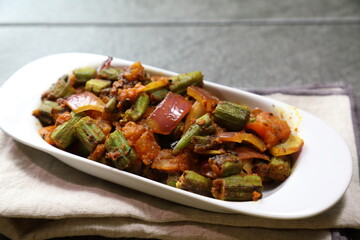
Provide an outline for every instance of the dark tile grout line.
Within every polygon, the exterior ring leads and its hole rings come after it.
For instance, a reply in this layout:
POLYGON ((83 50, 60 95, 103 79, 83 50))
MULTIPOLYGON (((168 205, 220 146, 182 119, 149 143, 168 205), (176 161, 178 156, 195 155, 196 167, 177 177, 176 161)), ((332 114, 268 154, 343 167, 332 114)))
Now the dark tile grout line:
POLYGON ((227 20, 205 20, 183 21, 153 21, 115 22, 45 22, 0 22, 0 27, 119 27, 117 28, 126 27, 212 27, 235 26, 262 26, 285 25, 283 26, 292 25, 327 25, 360 24, 360 17, 350 17, 346 18, 297 18, 287 19, 283 18, 261 19, 249 19, 227 20))

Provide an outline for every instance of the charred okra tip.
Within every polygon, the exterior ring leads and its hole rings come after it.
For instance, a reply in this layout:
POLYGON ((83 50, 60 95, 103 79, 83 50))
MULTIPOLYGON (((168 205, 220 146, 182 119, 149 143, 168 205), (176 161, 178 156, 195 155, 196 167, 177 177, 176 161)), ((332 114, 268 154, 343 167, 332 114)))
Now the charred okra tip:
POLYGON ((240 174, 241 171, 243 166, 242 162, 239 160, 237 156, 231 153, 227 153, 223 154, 217 155, 208 159, 209 163, 212 169, 218 176, 222 177, 226 177, 231 175, 240 174))
POLYGON ((204 153, 212 151, 212 150, 219 149, 220 145, 221 145, 216 139, 216 137, 212 136, 193 136, 191 140, 194 145, 194 152, 199 153, 204 153))

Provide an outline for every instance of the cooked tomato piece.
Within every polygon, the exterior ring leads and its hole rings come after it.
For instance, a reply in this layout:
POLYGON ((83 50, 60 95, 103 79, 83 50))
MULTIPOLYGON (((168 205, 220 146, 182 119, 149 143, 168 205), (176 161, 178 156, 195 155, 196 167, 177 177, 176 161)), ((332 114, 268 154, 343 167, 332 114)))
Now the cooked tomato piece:
POLYGON ((57 126, 62 124, 66 122, 72 118, 71 113, 69 112, 65 112, 61 114, 57 117, 55 125, 57 126))
POLYGON ((98 160, 105 155, 105 153, 106 149, 105 144, 98 144, 88 157, 88 159, 96 161, 98 160))
POLYGON ((129 71, 124 72, 123 74, 124 78, 128 81, 138 81, 142 80, 145 76, 145 70, 141 63, 139 62, 134 62, 136 63, 132 64, 128 70, 129 71))
POLYGON ((52 145, 55 145, 55 143, 51 138, 50 136, 53 131, 56 127, 55 125, 51 125, 51 126, 44 127, 39 130, 39 133, 42 138, 48 143, 52 145))
POLYGON ((144 86, 139 83, 132 88, 120 89, 117 90, 117 99, 119 103, 117 107, 120 108, 122 103, 125 101, 135 102, 135 101, 138 97, 140 92, 141 92, 144 87, 144 86))
POLYGON ((279 143, 287 140, 290 135, 291 131, 289 126, 286 121, 281 119, 270 112, 259 112, 253 121, 249 121, 246 125, 244 129, 253 131, 263 140, 268 148, 270 148, 279 143))
POLYGON ((136 142, 141 136, 144 132, 145 131, 145 127, 144 126, 140 124, 135 124, 137 123, 131 121, 127 123, 126 124, 121 130, 123 134, 128 142, 130 146, 134 146, 136 143, 136 142))
POLYGON ((145 165, 147 165, 151 164, 152 160, 159 154, 161 149, 156 140, 153 133, 147 129, 136 142, 134 146, 134 148, 138 157, 142 160, 145 165))

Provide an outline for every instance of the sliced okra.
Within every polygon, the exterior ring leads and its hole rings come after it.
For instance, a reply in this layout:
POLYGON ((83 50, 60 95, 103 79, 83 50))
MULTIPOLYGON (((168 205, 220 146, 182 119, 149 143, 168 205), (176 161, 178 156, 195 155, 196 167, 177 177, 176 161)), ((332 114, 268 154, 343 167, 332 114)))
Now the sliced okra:
POLYGON ((62 149, 64 149, 70 146, 73 141, 74 141, 75 137, 74 135, 75 131, 74 125, 84 117, 86 116, 85 113, 81 112, 82 113, 72 113, 72 118, 64 123, 56 127, 54 131, 52 133, 50 137, 54 141, 56 146, 62 149))
POLYGON ((243 176, 239 175, 233 175, 228 177, 216 179, 213 181, 212 194, 214 198, 223 200, 232 201, 247 201, 256 200, 261 197, 263 188, 261 178, 257 175, 247 175, 243 176))

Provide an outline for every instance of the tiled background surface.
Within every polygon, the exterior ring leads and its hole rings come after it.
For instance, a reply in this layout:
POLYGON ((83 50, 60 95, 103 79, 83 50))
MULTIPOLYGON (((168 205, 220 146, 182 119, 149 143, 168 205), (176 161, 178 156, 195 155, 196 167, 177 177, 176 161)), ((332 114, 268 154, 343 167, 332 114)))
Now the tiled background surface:
POLYGON ((42 0, 18 1, 0 0, 0 85, 15 71, 28 62, 46 55, 62 52, 89 52, 113 56, 131 60, 139 60, 144 63, 178 72, 186 72, 194 70, 202 70, 207 80, 242 88, 264 87, 288 85, 293 86, 317 82, 345 82, 355 87, 358 103, 360 100, 360 15, 360 2, 355 0, 334 0, 326 1, 298 0, 274 1, 276 0, 246 1, 229 0, 223 1, 191 0, 179 1, 154 0, 114 1, 79 0, 75 1, 58 0, 48 1, 42 0))

